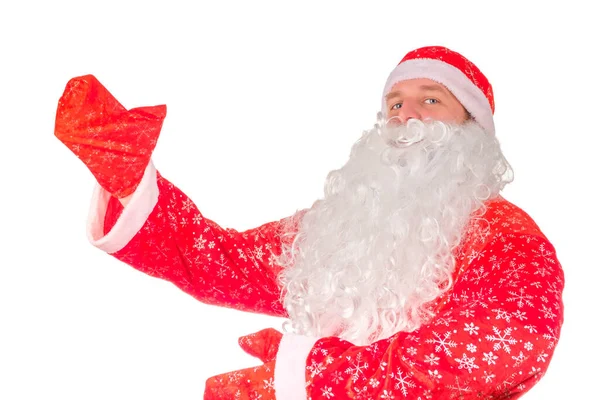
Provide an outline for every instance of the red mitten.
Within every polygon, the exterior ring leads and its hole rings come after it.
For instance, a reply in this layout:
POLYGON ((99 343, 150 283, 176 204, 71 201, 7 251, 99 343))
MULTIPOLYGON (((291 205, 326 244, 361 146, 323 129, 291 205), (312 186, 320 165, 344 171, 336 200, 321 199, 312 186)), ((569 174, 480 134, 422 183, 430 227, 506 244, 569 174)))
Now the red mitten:
POLYGON ((117 198, 125 197, 134 192, 142 177, 157 142, 166 112, 166 106, 143 107, 126 110, 93 75, 72 78, 67 84, 64 92, 58 103, 55 126, 55 135, 86 164, 101 186, 117 198))
POLYGON ((265 363, 273 360, 276 358, 282 336, 282 333, 272 328, 267 328, 255 333, 241 337, 238 342, 241 348, 248 354, 259 359, 265 363))
POLYGON ((231 372, 219 375, 209 378, 206 382, 204 396, 204 400, 275 400, 274 375, 275 362, 274 360, 260 366, 231 372))

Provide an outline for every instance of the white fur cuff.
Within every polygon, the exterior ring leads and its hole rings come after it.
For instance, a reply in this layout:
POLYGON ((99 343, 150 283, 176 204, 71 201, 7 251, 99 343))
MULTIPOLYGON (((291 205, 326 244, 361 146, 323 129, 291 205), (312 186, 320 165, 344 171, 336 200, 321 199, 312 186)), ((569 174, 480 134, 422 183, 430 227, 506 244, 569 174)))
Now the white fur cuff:
POLYGON ((130 202, 125 207, 121 215, 109 233, 104 236, 104 221, 108 204, 112 195, 97 184, 94 191, 88 216, 87 225, 87 236, 91 244, 108 253, 114 253, 124 248, 143 226, 158 201, 158 188, 156 178, 156 170, 151 160, 145 170, 142 180, 132 195, 130 202))
POLYGON ((310 337, 292 334, 284 334, 280 343, 275 365, 274 378, 274 384, 276 399, 293 400, 306 400, 306 381, 305 377, 306 369, 306 361, 311 350, 319 338, 310 337))

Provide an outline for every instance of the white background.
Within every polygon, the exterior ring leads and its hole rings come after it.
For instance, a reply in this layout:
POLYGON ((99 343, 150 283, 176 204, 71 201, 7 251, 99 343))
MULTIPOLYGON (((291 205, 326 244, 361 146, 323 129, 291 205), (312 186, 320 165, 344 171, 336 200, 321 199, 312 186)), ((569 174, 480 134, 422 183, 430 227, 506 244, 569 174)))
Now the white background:
POLYGON ((406 52, 423 45, 444 44, 471 59, 489 78, 495 89, 497 134, 517 177, 503 195, 530 213, 553 243, 566 273, 565 321, 560 342, 546 376, 525 399, 595 398, 597 394, 598 330, 598 202, 596 196, 598 177, 598 70, 598 22, 587 1, 571 1, 561 8, 552 2, 414 1, 262 1, 71 1, 3 2, 0 11, 0 399, 201 399, 206 377, 258 364, 237 347, 237 337, 269 326, 280 328, 281 320, 203 305, 168 283, 144 275, 89 245, 84 230, 94 179, 81 162, 53 136, 56 103, 70 77, 92 73, 128 108, 166 103, 169 111, 153 160, 161 173, 189 194, 206 216, 225 226, 243 230, 290 214, 319 198, 326 173, 344 163, 353 142, 374 123, 385 78, 406 52))

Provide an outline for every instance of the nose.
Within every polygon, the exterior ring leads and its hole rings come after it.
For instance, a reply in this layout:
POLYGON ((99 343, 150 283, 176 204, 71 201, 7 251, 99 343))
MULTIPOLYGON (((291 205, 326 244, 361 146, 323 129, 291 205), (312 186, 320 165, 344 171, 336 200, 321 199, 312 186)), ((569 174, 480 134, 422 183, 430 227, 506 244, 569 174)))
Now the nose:
POLYGON ((417 106, 411 102, 405 101, 402 106, 398 111, 397 116, 401 123, 404 124, 411 119, 416 119, 421 120, 422 118, 421 112, 417 106))

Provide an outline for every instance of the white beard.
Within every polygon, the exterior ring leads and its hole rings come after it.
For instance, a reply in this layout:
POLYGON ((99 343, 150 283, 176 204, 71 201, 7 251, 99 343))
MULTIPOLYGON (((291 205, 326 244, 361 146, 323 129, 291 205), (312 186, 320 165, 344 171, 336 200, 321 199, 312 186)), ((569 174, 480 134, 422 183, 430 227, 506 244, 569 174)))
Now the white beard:
POLYGON ((286 231, 295 239, 284 245, 280 261, 284 268, 280 277, 284 290, 284 305, 289 314, 286 331, 313 336, 337 336, 359 345, 365 345, 390 336, 397 332, 415 330, 432 316, 431 303, 451 287, 455 261, 453 253, 460 243, 463 231, 473 212, 481 208, 486 200, 496 197, 505 185, 512 180, 512 170, 502 154, 498 140, 472 121, 459 126, 434 121, 426 123, 411 119, 407 125, 392 127, 379 117, 378 123, 354 144, 349 160, 341 169, 330 172, 326 181, 324 198, 315 202, 311 208, 297 214, 286 231))

